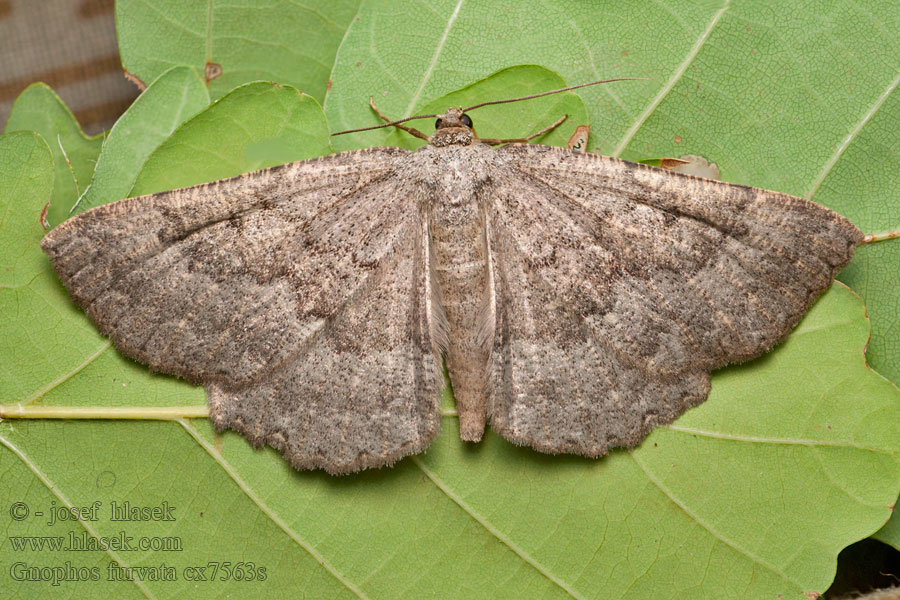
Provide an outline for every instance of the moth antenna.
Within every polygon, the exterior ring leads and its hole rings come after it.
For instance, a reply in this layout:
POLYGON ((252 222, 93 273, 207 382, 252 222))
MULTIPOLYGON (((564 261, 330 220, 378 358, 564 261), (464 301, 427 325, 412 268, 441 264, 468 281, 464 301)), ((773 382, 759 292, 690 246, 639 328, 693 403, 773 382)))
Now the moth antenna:
POLYGON ((464 113, 484 106, 509 103, 527 100, 568 91, 581 88, 599 84, 620 81, 647 81, 651 78, 642 78, 625 77, 621 78, 615 78, 595 81, 576 85, 540 93, 522 97, 485 102, 463 109, 464 113))
MULTIPOLYGON (((482 103, 463 109, 464 113, 484 106, 508 103, 522 101, 559 93, 599 84, 620 81, 647 81, 651 79, 643 78, 624 77, 622 78, 614 78, 594 81, 527 96, 509 99, 490 101, 482 103)), ((390 127, 409 121, 417 119, 432 118, 437 118, 443 116, 439 114, 431 114, 427 115, 417 115, 379 125, 341 131, 330 134, 334 136, 366 131, 390 127)), ((373 101, 370 96, 370 103, 373 101)))
MULTIPOLYGON (((442 115, 436 114, 430 114, 428 115, 418 115, 409 117, 402 119, 384 123, 380 125, 354 129, 342 131, 330 134, 334 136, 365 131, 394 126, 411 120, 427 118, 437 118, 442 115)), ((373 100, 370 96, 370 104, 374 108, 373 100)))

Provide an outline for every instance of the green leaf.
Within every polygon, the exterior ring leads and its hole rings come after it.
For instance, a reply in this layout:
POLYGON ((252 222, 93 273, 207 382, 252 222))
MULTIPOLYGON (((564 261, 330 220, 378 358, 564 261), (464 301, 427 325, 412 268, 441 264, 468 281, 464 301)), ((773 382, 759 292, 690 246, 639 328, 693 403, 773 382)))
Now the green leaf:
MULTIPOLYGON (((899 74, 893 88, 871 107, 871 112, 848 137, 846 145, 836 149, 832 159, 837 161, 832 168, 822 170, 816 184, 816 199, 846 214, 866 233, 878 233, 887 230, 900 230, 900 207, 895 166, 900 160, 900 146, 896 133, 900 117, 900 91, 895 90, 900 81, 899 74)), ((900 338, 896 335, 900 322, 900 275, 900 238, 864 246, 858 250, 856 258, 839 278, 860 294, 866 302, 874 325, 868 353, 870 364, 895 383, 900 382, 900 338)), ((891 542, 900 549, 900 535, 891 542)))
MULTIPOLYGON (((17 132, 0 136, 0 180, 3 184, 0 188, 0 202, 7 208, 0 213, 0 235, 6 242, 3 255, 3 268, 0 272, 0 289, 13 289, 26 285, 36 272, 46 269, 46 261, 34 252, 34 247, 44 234, 40 217, 42 211, 51 198, 53 175, 52 154, 41 136, 33 132, 17 132)), ((12 373, 5 373, 4 380, 11 377, 12 373)))
POLYGON ((41 83, 34 83, 21 93, 14 104, 5 128, 5 133, 27 130, 38 132, 48 144, 53 155, 55 164, 54 188, 47 218, 52 226, 69 217, 69 211, 90 181, 103 140, 103 134, 92 137, 86 136, 70 111, 51 88, 41 83))
POLYGON ((238 87, 187 122, 155 150, 144 165, 129 195, 136 196, 216 180, 267 167, 321 155, 331 151, 327 122, 318 103, 312 98, 289 86, 259 82, 238 87))
POLYGON ((151 153, 164 141, 168 139, 178 126, 209 105, 209 96, 203 81, 194 70, 188 67, 174 67, 162 75, 145 90, 116 122, 105 141, 92 179, 77 207, 77 212, 127 197, 140 170, 151 153))
POLYGON ((349 24, 357 12, 359 0, 342 0, 301 4, 277 1, 262 2, 246 0, 224 2, 217 0, 202 3, 173 0, 119 0, 116 4, 117 33, 122 61, 126 71, 143 82, 151 82, 172 66, 190 65, 203 74, 211 63, 221 67, 221 73, 208 81, 211 97, 218 98, 240 84, 257 80, 269 80, 292 85, 321 101, 324 95, 335 54, 349 24))
MULTIPOLYGON (((898 390, 864 365, 868 325, 861 301, 838 284, 820 300, 782 347, 751 363, 715 373, 711 400, 651 436, 639 449, 595 460, 537 454, 490 435, 478 446, 459 442, 455 418, 444 418, 444 432, 428 452, 387 469, 343 478, 294 471, 272 450, 254 450, 237 434, 214 435, 206 419, 178 423, 6 420, 0 424, 0 507, 21 501, 39 511, 53 502, 78 506, 127 500, 149 506, 168 501, 177 508, 174 523, 94 522, 48 526, 34 518, 7 522, 0 563, 96 565, 104 576, 100 583, 63 582, 70 597, 185 597, 290 595, 365 597, 579 597, 804 598, 829 586, 838 550, 882 526, 900 489, 898 390), (179 537, 182 552, 20 552, 10 549, 10 535, 66 535, 67 531, 179 537), (267 567, 266 582, 187 582, 185 566, 242 559, 267 567), (164 562, 177 567, 178 582, 106 582, 109 563, 146 567, 164 562)), ((341 46, 326 107, 333 131, 379 123, 367 106, 369 94, 391 118, 413 113, 464 86, 484 101, 557 86, 554 71, 571 84, 602 77, 651 75, 654 81, 621 83, 578 91, 591 116, 592 146, 631 157, 701 154, 721 165, 724 179, 824 198, 870 232, 898 226, 891 179, 897 155, 895 93, 898 15, 884 8, 837 3, 786 12, 781 5, 734 1, 715 6, 622 3, 597 9, 585 2, 566 5, 430 4, 427 20, 415 19, 404 4, 366 3, 341 46), (545 81, 479 81, 497 70, 529 61, 553 71, 521 67, 528 78, 544 72, 545 81)), ((23 357, 7 369, 9 352, 0 352, 0 388, 27 402, 62 405, 160 406, 204 403, 201 391, 118 358, 70 303, 34 246, 28 264, 45 266, 23 278, 26 288, 0 291, 3 313, 18 316, 0 335, 23 357)), ((228 132, 254 120, 249 110, 231 122, 223 110, 207 133, 167 149, 172 158, 147 171, 147 190, 186 184, 164 179, 180 166, 212 179, 222 162, 240 169, 257 132, 237 144, 228 132)), ((867 301, 876 329, 889 333, 898 286, 895 241, 863 247, 847 274, 866 260, 867 301)), ((530 102, 516 105, 513 119, 473 110, 477 130, 484 136, 521 136, 547 124, 547 106, 529 109, 530 102)), ((351 143, 411 142, 406 135, 377 130, 351 143)), ((3 588, 31 597, 41 584, 4 579, 3 588)), ((893 520, 879 535, 889 540, 899 532, 893 520)), ((564 137, 578 121, 573 118, 557 132, 564 137)))

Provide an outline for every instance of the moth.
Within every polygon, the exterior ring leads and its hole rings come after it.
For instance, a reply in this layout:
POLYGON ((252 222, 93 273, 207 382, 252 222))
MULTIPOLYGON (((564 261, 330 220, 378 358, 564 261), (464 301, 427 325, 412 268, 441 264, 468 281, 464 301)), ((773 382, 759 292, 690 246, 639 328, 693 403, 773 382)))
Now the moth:
POLYGON ((443 360, 457 401, 461 439, 479 441, 487 424, 506 439, 542 452, 602 456, 614 447, 635 447, 656 425, 667 424, 708 397, 711 370, 759 356, 783 339, 850 259, 863 234, 846 219, 810 201, 785 194, 691 176, 618 159, 523 142, 494 147, 505 140, 478 140, 467 112, 485 104, 440 114, 431 137, 396 121, 388 123, 429 141, 417 151, 382 146, 296 162, 202 185, 133 198, 94 208, 60 224, 41 243, 72 298, 121 352, 162 373, 173 374, 206 388, 211 418, 217 430, 236 429, 255 446, 267 444, 280 450, 296 469, 321 468, 336 475, 384 465, 425 449, 439 432, 443 360))

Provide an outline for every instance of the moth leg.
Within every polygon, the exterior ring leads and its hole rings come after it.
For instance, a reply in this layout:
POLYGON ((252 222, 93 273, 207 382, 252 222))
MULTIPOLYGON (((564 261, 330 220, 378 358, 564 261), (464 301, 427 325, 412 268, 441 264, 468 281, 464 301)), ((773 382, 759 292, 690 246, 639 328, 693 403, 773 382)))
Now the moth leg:
POLYGON ((490 145, 497 145, 511 143, 527 143, 531 140, 547 133, 562 124, 568 117, 568 115, 564 115, 554 123, 547 127, 529 136, 522 138, 505 139, 483 138, 479 138, 480 142, 490 145))
MULTIPOLYGON (((405 131, 416 137, 429 141, 430 137, 416 129, 399 124, 392 125, 397 128, 405 131)), ((375 105, 372 97, 370 97, 370 106, 377 115, 386 122, 392 122, 392 120, 384 115, 375 105)))

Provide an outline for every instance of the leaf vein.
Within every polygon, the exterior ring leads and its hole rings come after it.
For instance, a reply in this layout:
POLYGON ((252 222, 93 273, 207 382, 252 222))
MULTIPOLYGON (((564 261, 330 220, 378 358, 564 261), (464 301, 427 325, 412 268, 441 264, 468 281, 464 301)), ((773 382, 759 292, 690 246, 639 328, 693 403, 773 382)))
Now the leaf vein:
POLYGON ((613 149, 612 156, 618 157, 640 128, 666 97, 687 70, 702 48, 723 15, 730 8, 731 0, 726 0, 725 4, 717 11, 708 25, 697 40, 685 58, 659 92, 627 131, 622 139, 613 149))
POLYGON ((461 498, 455 494, 452 490, 429 469, 424 464, 417 456, 410 456, 411 460, 428 478, 433 484, 466 513, 503 544, 546 578, 569 594, 573 598, 583 599, 583 597, 533 558, 479 514, 461 498))
POLYGON ((439 42, 424 74, 418 88, 411 98, 404 116, 409 116, 421 97, 425 86, 429 80, 446 42, 453 25, 457 18, 463 4, 464 0, 459 0, 452 14, 449 19, 439 42))
POLYGON ((893 455, 896 453, 890 450, 857 444, 851 442, 834 440, 820 440, 797 438, 776 438, 757 436, 730 434, 674 425, 670 424, 663 426, 667 429, 683 433, 724 440, 751 443, 756 443, 806 446, 811 448, 822 447, 850 448, 888 455, 893 455))
POLYGON ((754 563, 778 575, 801 590, 805 589, 799 582, 793 579, 773 565, 769 564, 760 557, 741 547, 718 531, 697 515, 657 478, 650 471, 637 457, 635 452, 628 452, 629 455, 650 480, 665 496, 692 520, 699 525, 715 538, 738 553, 748 558, 754 563))
POLYGON ((884 103, 891 95, 900 83, 900 74, 899 72, 881 95, 859 121, 847 134, 844 139, 829 159, 811 186, 805 197, 811 200, 833 168, 849 147, 852 142, 860 133, 880 109, 884 103))
POLYGON ((367 599, 366 595, 351 581, 326 560, 311 544, 304 539, 284 521, 255 493, 244 479, 240 477, 236 469, 229 464, 219 452, 214 449, 187 420, 183 419, 175 419, 186 431, 224 470, 244 493, 267 517, 336 579, 357 596, 362 599, 367 599))

